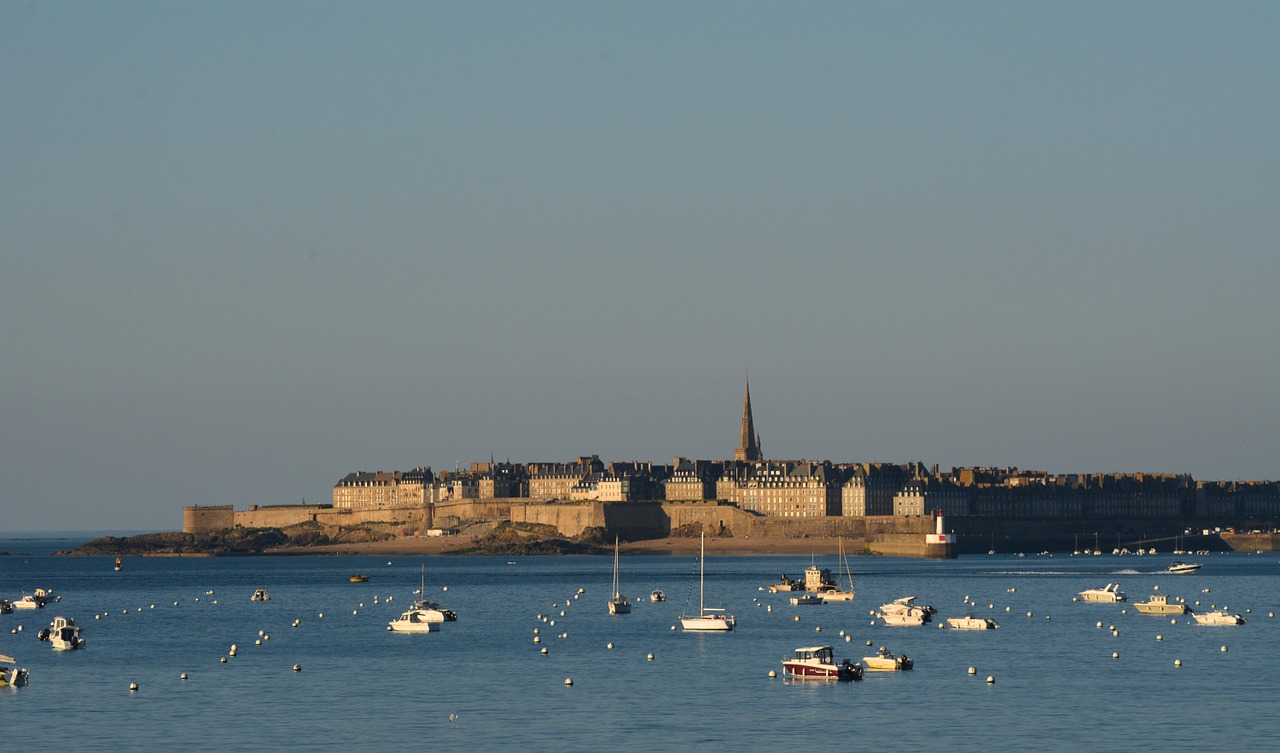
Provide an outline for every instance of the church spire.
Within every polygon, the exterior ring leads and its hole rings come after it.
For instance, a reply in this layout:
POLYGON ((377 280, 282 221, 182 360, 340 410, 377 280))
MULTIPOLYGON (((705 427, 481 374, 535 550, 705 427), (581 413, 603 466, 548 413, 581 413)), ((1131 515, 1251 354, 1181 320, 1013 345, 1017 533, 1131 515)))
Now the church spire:
POLYGON ((735 460, 740 461, 756 462, 762 459, 759 444, 754 426, 751 405, 748 378, 746 385, 740 431, 740 442, 734 454, 735 460))

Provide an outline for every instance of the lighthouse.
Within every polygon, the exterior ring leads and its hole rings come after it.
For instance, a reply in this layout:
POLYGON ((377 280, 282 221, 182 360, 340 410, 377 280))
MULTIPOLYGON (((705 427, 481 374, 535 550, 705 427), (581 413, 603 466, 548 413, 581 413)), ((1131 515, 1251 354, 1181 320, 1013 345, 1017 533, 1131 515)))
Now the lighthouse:
POLYGON ((926 545, 938 545, 954 547, 956 540, 955 534, 944 532, 944 517, 940 509, 935 513, 935 529, 934 533, 926 534, 925 541, 926 545))

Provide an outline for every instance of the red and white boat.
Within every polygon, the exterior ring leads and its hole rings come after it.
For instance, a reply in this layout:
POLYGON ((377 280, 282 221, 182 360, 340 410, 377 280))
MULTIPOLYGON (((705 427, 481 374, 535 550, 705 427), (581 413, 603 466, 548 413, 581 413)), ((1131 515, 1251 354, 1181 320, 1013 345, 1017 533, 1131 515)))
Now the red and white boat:
POLYGON ((804 647, 795 649, 793 657, 782 661, 785 675, 792 679, 837 680, 841 681, 858 680, 862 678, 862 667, 847 660, 836 663, 831 645, 818 647, 804 647))

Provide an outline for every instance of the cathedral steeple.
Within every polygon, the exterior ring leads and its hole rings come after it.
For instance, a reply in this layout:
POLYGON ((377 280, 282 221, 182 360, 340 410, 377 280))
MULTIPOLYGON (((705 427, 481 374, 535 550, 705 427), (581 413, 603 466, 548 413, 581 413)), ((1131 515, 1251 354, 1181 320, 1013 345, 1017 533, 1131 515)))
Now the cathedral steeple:
POLYGON ((751 405, 748 379, 746 384, 740 432, 740 442, 734 453, 735 460, 739 461, 756 462, 762 459, 758 436, 754 427, 751 405))

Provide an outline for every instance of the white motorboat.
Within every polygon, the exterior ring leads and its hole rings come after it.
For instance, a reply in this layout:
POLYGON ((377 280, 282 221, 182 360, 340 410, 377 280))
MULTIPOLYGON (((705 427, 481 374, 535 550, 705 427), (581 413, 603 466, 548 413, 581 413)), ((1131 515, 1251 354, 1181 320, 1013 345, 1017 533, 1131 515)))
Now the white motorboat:
POLYGON ((953 629, 962 630, 981 630, 996 629, 1000 627, 998 623, 992 619, 981 617, 976 617, 968 613, 965 617, 955 618, 947 618, 946 625, 953 629))
POLYGON ((937 609, 928 605, 916 606, 914 602, 917 597, 909 596, 897 599, 880 607, 880 612, 876 615, 888 626, 918 626, 930 622, 937 609))
POLYGON ((819 646, 817 647, 804 647, 795 649, 793 657, 783 660, 784 675, 792 679, 801 680, 837 680, 842 681, 859 680, 862 676, 862 668, 846 659, 838 663, 834 658, 832 646, 819 646))
POLYGON ((424 633, 438 631, 443 619, 431 614, 434 610, 411 609, 406 611, 397 619, 389 622, 389 629, 394 632, 413 633, 424 633))
POLYGON ((619 544, 618 539, 615 535, 615 552, 613 574, 613 582, 612 595, 608 604, 608 609, 610 614, 625 614, 631 612, 631 605, 625 596, 620 592, 619 579, 619 544))
POLYGON ((1191 574, 1197 572, 1203 565, 1199 563, 1186 563, 1179 561, 1174 561, 1164 572, 1172 574, 1191 574))
POLYGON ((57 615, 53 621, 50 628, 43 629, 38 635, 39 640, 49 642, 54 650, 62 651, 67 650, 75 650, 81 648, 85 645, 85 640, 81 637, 79 628, 72 619, 57 615))
POLYGON ((1247 620, 1238 614, 1233 614, 1229 613, 1224 610, 1213 610, 1206 612, 1199 612, 1191 611, 1191 614, 1196 623, 1202 625, 1236 625, 1245 624, 1247 620))
POLYGON ((650 602, 664 602, 666 599, 664 592, 660 590, 656 589, 651 592, 650 597, 650 602))
POLYGON ((819 595, 810 593, 806 593, 799 596, 790 598, 791 605, 825 605, 825 600, 819 595))
POLYGON ((1123 602, 1127 600, 1127 596, 1123 593, 1119 591, 1118 583, 1109 583, 1101 588, 1088 589, 1078 593, 1082 601, 1097 603, 1112 603, 1123 602))
POLYGON ((695 616, 679 616, 683 630, 687 631, 710 632, 721 632, 732 631, 736 624, 735 616, 727 614, 726 610, 722 608, 706 608, 705 603, 705 532, 703 532, 700 547, 699 566, 699 614, 695 616))
POLYGON ((843 539, 839 539, 839 554, 840 566, 843 571, 842 575, 847 583, 847 590, 840 589, 840 585, 820 591, 819 596, 825 601, 853 601, 855 593, 851 572, 843 545, 843 539))
POLYGON ((12 657, 5 655, 0 655, 0 688, 12 686, 13 687, 21 687, 27 685, 28 679, 28 674, 27 669, 16 667, 16 660, 12 657))
POLYGON ((896 656, 887 650, 885 646, 880 646, 875 656, 863 657, 863 665, 866 671, 903 671, 913 669, 914 662, 906 656, 896 656))
POLYGON ((251 601, 260 602, 270 601, 269 592, 265 589, 256 589, 251 597, 251 601))
POLYGON ((1141 614, 1152 615, 1180 615, 1186 613, 1187 609, 1186 604, 1179 602, 1169 602, 1167 595, 1152 595, 1147 602, 1135 602, 1134 606, 1141 614))
POLYGON ((16 601, 12 603, 12 607, 17 610, 32 610, 41 608, 45 605, 33 595, 27 594, 16 601))

